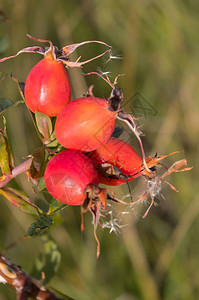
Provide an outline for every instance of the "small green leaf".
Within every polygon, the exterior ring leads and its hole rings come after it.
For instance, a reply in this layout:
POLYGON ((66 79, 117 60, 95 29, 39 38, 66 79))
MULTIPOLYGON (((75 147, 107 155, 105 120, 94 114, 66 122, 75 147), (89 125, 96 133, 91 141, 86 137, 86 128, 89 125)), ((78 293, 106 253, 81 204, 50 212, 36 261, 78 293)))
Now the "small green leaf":
POLYGON ((27 232, 26 236, 33 237, 37 236, 42 234, 48 230, 52 224, 52 218, 50 216, 42 214, 40 214, 40 216, 38 220, 33 223, 32 223, 27 232))
POLYGON ((46 146, 49 148, 57 148, 59 144, 59 143, 56 138, 55 136, 55 132, 53 132, 50 137, 50 139, 49 143, 46 143, 46 146))
POLYGON ((54 198, 52 198, 49 209, 48 214, 48 215, 52 215, 56 214, 66 207, 67 205, 59 201, 54 198))
POLYGON ((49 143, 47 142, 51 141, 52 127, 52 123, 50 117, 44 114, 37 111, 35 111, 35 114, 36 124, 39 132, 41 136, 42 134, 42 139, 44 143, 49 143))
POLYGON ((45 181, 44 180, 44 176, 42 176, 37 182, 37 183, 33 185, 33 191, 36 193, 41 191, 46 188, 45 181))
POLYGON ((56 273, 59 267, 61 259, 61 255, 57 248, 57 246, 55 242, 51 240, 50 240, 46 242, 44 246, 44 252, 41 256, 36 259, 34 269, 32 273, 34 274, 31 274, 35 277, 39 277, 43 271, 44 275, 45 273, 45 284, 47 284, 56 273))
POLYGON ((4 123, 4 130, 0 129, 0 167, 3 174, 10 174, 12 169, 14 166, 14 160, 12 151, 10 146, 9 143, 6 132, 6 121, 4 117, 3 121, 4 123))
POLYGON ((0 98, 0 113, 4 112, 5 110, 13 104, 12 100, 11 100, 7 98, 0 98))
POLYGON ((1 194, 13 205, 17 207, 19 207, 26 212, 32 214, 36 214, 37 216, 39 208, 34 204, 24 192, 20 191, 17 190, 10 187, 5 187, 1 189, 0 190, 0 194, 1 194))
POLYGON ((10 164, 9 161, 9 156, 7 147, 7 143, 6 139, 2 134, 1 129, 0 131, 0 166, 2 174, 11 174, 10 164))

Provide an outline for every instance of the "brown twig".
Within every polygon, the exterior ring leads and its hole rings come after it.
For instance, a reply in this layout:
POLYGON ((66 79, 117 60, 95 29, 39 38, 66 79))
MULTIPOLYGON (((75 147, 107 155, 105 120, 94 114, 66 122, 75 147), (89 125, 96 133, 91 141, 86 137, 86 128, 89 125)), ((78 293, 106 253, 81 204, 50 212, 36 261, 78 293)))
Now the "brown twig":
POLYGON ((17 295, 17 300, 25 300, 29 298, 37 300, 64 300, 62 299, 57 297, 49 290, 43 285, 43 277, 41 280, 37 280, 33 278, 28 274, 24 271, 23 271, 21 267, 17 266, 7 258, 0 254, 0 282, 6 283, 13 287, 16 291, 17 295))

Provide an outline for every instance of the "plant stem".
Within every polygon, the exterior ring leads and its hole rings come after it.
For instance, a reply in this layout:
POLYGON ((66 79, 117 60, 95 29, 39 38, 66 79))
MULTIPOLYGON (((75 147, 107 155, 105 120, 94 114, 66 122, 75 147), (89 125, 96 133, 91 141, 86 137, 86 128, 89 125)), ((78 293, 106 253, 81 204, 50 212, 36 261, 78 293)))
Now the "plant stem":
POLYGON ((21 174, 28 171, 30 168, 33 158, 32 157, 28 159, 13 169, 11 174, 7 174, 6 173, 5 178, 4 180, 0 182, 0 188, 4 187, 8 182, 20 174, 21 174))

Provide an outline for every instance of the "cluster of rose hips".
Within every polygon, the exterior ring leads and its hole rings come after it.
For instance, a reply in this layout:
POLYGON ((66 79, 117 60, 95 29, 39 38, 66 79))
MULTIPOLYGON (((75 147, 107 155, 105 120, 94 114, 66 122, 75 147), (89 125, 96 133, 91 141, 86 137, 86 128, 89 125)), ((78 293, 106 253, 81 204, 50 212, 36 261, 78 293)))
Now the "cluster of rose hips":
MULTIPOLYGON (((57 200, 69 205, 80 205, 82 218, 81 230, 84 229, 83 215, 88 210, 93 214, 94 234, 98 244, 97 257, 100 253, 99 242, 96 235, 96 230, 101 214, 101 210, 108 212, 107 201, 112 201, 124 204, 132 205, 145 199, 149 193, 151 197, 151 203, 144 217, 154 202, 154 198, 159 191, 165 176, 176 171, 187 163, 185 159, 176 163, 160 177, 156 175, 156 167, 160 164, 159 161, 168 156, 146 158, 140 137, 140 132, 135 123, 135 118, 122 110, 121 105, 123 95, 120 89, 116 87, 117 77, 112 85, 108 77, 105 79, 113 89, 109 98, 99 98, 94 96, 91 87, 86 96, 71 101, 71 85, 65 67, 80 67, 91 60, 80 62, 70 62, 69 56, 76 48, 87 43, 94 42, 110 47, 103 42, 89 41, 64 47, 60 50, 47 40, 41 40, 28 36, 33 40, 49 43, 49 47, 44 49, 40 47, 30 47, 19 51, 17 55, 23 52, 39 53, 45 55, 43 59, 33 67, 26 80, 24 94, 27 107, 34 113, 39 112, 50 117, 56 117, 54 130, 56 139, 66 150, 48 151, 50 159, 47 164, 44 174, 45 185, 49 193, 57 200), (118 199, 111 193, 98 185, 103 184, 111 186, 125 184, 139 176, 147 178, 148 189, 137 201, 125 202, 118 199), (141 147, 142 157, 126 142, 112 136, 115 128, 116 119, 121 120, 127 124, 137 137, 141 147)), ((0 62, 16 56, 16 55, 1 59, 0 62)), ((94 58, 99 57, 109 51, 108 50, 94 58)), ((170 188, 175 189, 170 183, 170 188)), ((95 74, 94 71, 88 74, 95 74)), ((44 145, 46 149, 49 145, 44 145)))

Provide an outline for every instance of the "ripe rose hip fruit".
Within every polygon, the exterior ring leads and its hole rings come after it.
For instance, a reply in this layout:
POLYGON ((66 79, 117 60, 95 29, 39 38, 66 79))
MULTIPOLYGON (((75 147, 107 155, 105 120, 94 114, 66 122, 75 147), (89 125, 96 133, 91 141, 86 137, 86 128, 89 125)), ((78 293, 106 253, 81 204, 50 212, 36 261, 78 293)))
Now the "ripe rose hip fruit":
POLYGON ((33 112, 37 111, 45 114, 49 116, 57 116, 63 108, 67 105, 71 98, 71 90, 69 78, 65 69, 62 63, 57 61, 50 57, 47 56, 34 66, 30 72, 26 80, 25 89, 25 99, 27 107, 33 112))
POLYGON ((66 204, 73 205, 82 205, 86 196, 86 189, 90 187, 90 185, 98 185, 98 175, 96 170, 90 158, 78 151, 72 150, 66 150, 59 153, 52 157, 48 163, 44 174, 44 178, 47 190, 55 199, 66 204))
POLYGON ((92 43, 96 43, 104 45, 110 47, 110 46, 103 42, 97 41, 87 41, 66 46, 61 49, 56 48, 58 47, 53 46, 52 42, 48 40, 38 39, 29 35, 28 36, 29 38, 38 42, 49 43, 49 47, 44 48, 36 46, 25 48, 21 50, 15 55, 7 57, 0 59, 0 63, 8 59, 13 58, 20 54, 25 52, 32 53, 38 53, 44 55, 44 59, 37 64, 33 68, 30 72, 27 78, 25 88, 25 101, 29 109, 33 112, 38 111, 45 114, 49 116, 57 116, 63 108, 67 105, 71 98, 71 88, 68 76, 63 64, 69 67, 80 67, 84 64, 103 55, 110 50, 108 50, 101 54, 84 62, 80 62, 79 59, 75 62, 71 62, 69 59, 69 55, 77 48, 85 44, 92 43))
POLYGON ((127 143, 117 138, 111 137, 106 143, 88 155, 92 160, 98 171, 99 181, 100 183, 108 185, 118 185, 123 184, 141 175, 140 171, 142 166, 142 160, 138 153, 127 143))
POLYGON ((60 144, 66 148, 71 149, 79 150, 84 152, 88 152, 96 149, 106 142, 112 134, 115 127, 116 116, 115 112, 109 109, 109 104, 106 99, 97 98, 93 96, 88 97, 80 98, 73 101, 68 104, 61 112, 58 116, 55 125, 55 134, 57 139, 60 144))

